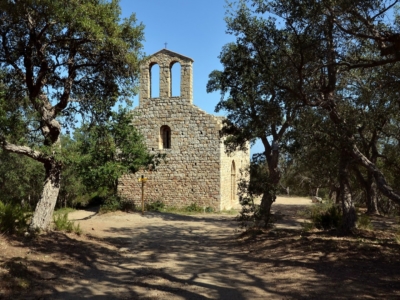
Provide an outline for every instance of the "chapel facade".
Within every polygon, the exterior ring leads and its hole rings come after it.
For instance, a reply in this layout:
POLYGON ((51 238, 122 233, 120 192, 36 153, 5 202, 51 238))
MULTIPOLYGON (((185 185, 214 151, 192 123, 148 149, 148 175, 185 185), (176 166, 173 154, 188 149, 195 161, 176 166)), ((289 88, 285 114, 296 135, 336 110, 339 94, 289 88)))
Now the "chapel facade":
POLYGON ((195 203, 202 208, 210 207, 217 211, 238 207, 239 203, 237 192, 237 185, 242 175, 239 170, 249 165, 250 155, 248 151, 238 151, 228 155, 225 151, 225 147, 220 138, 219 132, 222 127, 223 117, 218 117, 207 113, 193 104, 193 59, 166 49, 162 49, 149 57, 141 65, 139 104, 132 112, 132 121, 135 127, 143 134, 148 150, 152 153, 159 153, 166 154, 166 162, 162 162, 154 171, 140 171, 135 174, 124 175, 120 178, 118 188, 121 196, 132 201, 140 208, 141 202, 141 184, 138 180, 143 174, 147 179, 145 186, 145 202, 161 201, 168 206, 183 207, 195 203), (180 64, 180 96, 172 96, 172 82, 171 69, 174 64, 180 64), (160 69, 159 97, 152 98, 151 72, 156 63, 160 69))

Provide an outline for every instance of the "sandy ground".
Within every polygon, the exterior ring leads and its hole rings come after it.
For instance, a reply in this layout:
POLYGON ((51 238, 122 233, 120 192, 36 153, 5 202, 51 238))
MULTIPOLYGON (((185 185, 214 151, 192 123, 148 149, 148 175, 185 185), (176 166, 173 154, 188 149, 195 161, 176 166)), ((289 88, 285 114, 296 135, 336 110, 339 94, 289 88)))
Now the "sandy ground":
MULTIPOLYGON (((56 288, 60 293, 60 299, 73 299, 87 293, 100 298, 104 297, 127 298, 133 297, 155 299, 264 299, 274 297, 274 294, 266 291, 267 282, 258 274, 244 264, 242 258, 244 254, 240 249, 230 248, 233 239, 240 231, 233 215, 218 215, 210 214, 187 216, 147 212, 143 215, 139 213, 128 214, 120 212, 103 215, 90 211, 76 211, 69 215, 70 219, 80 223, 81 228, 92 237, 105 241, 114 247, 118 254, 118 258, 111 257, 102 261, 94 261, 92 266, 83 277, 87 279, 72 285, 56 288)), ((286 217, 277 221, 277 228, 301 228, 302 220, 292 216, 295 212, 311 204, 311 200, 304 198, 278 198, 272 210, 286 217)))
POLYGON ((400 248, 391 235, 381 232, 367 232, 360 236, 345 238, 324 232, 306 233, 302 231, 299 213, 312 203, 309 199, 280 197, 273 206, 273 210, 278 217, 276 228, 260 234, 254 233, 243 235, 233 215, 207 214, 187 216, 164 213, 127 213, 119 212, 100 215, 95 211, 77 211, 69 214, 70 219, 80 224, 85 233, 81 236, 54 232, 34 240, 5 239, 0 236, 0 280, 0 299, 212 299, 400 299, 400 248))

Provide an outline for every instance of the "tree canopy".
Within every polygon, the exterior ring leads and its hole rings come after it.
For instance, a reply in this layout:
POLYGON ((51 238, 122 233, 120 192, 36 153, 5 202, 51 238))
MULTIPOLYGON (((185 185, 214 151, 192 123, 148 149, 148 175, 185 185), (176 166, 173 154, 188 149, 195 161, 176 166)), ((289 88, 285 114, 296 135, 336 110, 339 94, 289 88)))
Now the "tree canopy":
POLYGON ((117 1, 93 0, 73 0, 69 1, 49 0, 38 1, 24 0, 0 1, 0 67, 3 74, 2 81, 2 97, 9 105, 9 110, 0 110, 0 146, 5 150, 27 156, 43 164, 46 174, 42 196, 36 208, 31 226, 32 229, 46 229, 50 221, 59 190, 60 182, 61 163, 58 157, 60 153, 60 135, 62 130, 74 127, 78 113, 85 120, 101 123, 107 121, 110 115, 110 108, 119 100, 124 101, 134 94, 139 72, 138 64, 142 56, 143 24, 138 24, 134 15, 122 21, 120 17, 121 11, 117 1), (29 140, 35 142, 31 145, 24 140, 15 140, 12 128, 16 122, 10 122, 10 115, 14 115, 23 125, 29 140))
MULTIPOLYGON (((395 98, 389 97, 389 90, 397 86, 397 77, 391 68, 396 67, 400 57, 398 53, 399 20, 395 8, 397 1, 308 1, 286 0, 282 1, 252 0, 237 2, 227 13, 228 33, 235 35, 237 41, 224 47, 220 57, 224 70, 210 73, 209 90, 221 90, 222 98, 216 108, 228 111, 228 121, 223 131, 226 135, 233 135, 226 141, 235 148, 247 140, 261 139, 270 175, 276 179, 265 183, 265 193, 274 195, 279 181, 279 165, 268 158, 271 154, 270 142, 276 152, 290 139, 301 137, 300 124, 317 126, 307 132, 310 136, 308 149, 323 150, 314 139, 331 143, 338 160, 336 166, 344 217, 342 226, 347 229, 355 226, 355 212, 351 198, 350 173, 355 165, 369 172, 381 193, 400 204, 400 193, 392 189, 385 175, 376 160, 382 153, 379 143, 382 139, 383 125, 395 122, 392 107, 397 105, 395 98), (294 129, 297 133, 288 135, 294 129)), ((263 196, 261 207, 265 208, 263 214, 269 214, 270 203, 274 198, 263 196)), ((307 140, 298 138, 297 143, 307 140)))

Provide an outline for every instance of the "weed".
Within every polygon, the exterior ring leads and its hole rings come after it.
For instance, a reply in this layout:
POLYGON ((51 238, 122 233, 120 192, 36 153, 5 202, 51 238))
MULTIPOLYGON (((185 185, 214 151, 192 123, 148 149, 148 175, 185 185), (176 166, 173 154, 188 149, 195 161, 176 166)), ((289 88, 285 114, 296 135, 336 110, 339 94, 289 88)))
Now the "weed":
POLYGON ((71 212, 75 211, 75 209, 70 207, 64 207, 66 208, 61 208, 54 211, 54 215, 64 214, 67 213, 67 214, 71 212))
POLYGON ((121 200, 119 197, 115 196, 110 196, 105 200, 103 205, 100 206, 99 214, 100 213, 104 213, 116 211, 121 209, 121 200))
POLYGON ((184 210, 187 212, 203 212, 203 208, 198 205, 199 204, 193 203, 190 205, 185 207, 184 210))
POLYGON ((55 215, 53 217, 54 225, 54 229, 60 231, 73 232, 78 235, 82 234, 82 229, 80 228, 80 224, 76 225, 72 221, 68 220, 68 213, 63 213, 65 214, 61 214, 55 215))
POLYGON ((323 204, 319 204, 312 206, 310 214, 311 222, 315 228, 322 229, 326 230, 339 227, 341 223, 342 216, 339 208, 334 203, 328 202, 323 204))
POLYGON ((357 220, 357 227, 361 229, 373 230, 373 226, 368 215, 363 214, 359 216, 357 220))
POLYGON ((213 213, 214 212, 214 208, 210 207, 206 207, 204 210, 204 212, 209 213, 213 213))
POLYGON ((127 212, 131 212, 136 210, 136 206, 135 206, 134 202, 126 199, 122 199, 120 203, 120 209, 123 211, 127 212))
POLYGON ((307 232, 310 231, 315 228, 315 225, 311 222, 304 222, 303 224, 302 222, 302 227, 303 231, 307 232))
POLYGON ((27 229, 27 224, 31 214, 24 209, 18 204, 13 204, 9 203, 5 204, 0 201, 0 232, 10 234, 17 233, 21 233, 27 229))
POLYGON ((148 203, 146 203, 145 207, 146 211, 152 211, 159 212, 164 211, 165 207, 165 205, 162 201, 158 200, 157 201, 153 201, 148 203))

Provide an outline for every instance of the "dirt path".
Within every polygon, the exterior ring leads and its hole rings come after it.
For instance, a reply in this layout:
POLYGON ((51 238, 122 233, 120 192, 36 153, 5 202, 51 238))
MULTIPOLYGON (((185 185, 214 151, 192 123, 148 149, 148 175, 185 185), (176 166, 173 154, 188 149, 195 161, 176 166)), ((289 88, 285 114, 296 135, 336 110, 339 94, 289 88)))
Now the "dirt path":
MULTIPOLYGON (((248 254, 233 246, 239 231, 233 215, 204 215, 184 216, 172 214, 163 214, 146 212, 143 216, 138 214, 115 213, 99 216, 94 212, 78 211, 70 214, 70 219, 78 221, 84 231, 112 246, 115 254, 93 262, 83 275, 84 281, 63 287, 57 287, 61 299, 74 299, 80 295, 89 294, 101 297, 165 299, 264 299, 269 294, 266 281, 244 263, 248 254)), ((287 198, 277 202, 274 210, 282 210, 284 205, 291 204, 293 212, 310 204, 310 200, 287 198)), ((300 227, 299 221, 285 218, 286 226, 281 219, 277 227, 289 226, 291 228, 300 227)), ((292 213, 287 210, 284 210, 286 217, 292 213)))
POLYGON ((249 235, 239 239, 240 232, 233 216, 211 214, 188 216, 163 213, 130 214, 121 212, 99 215, 94 211, 75 211, 69 217, 79 223, 86 234, 80 237, 72 234, 53 233, 32 241, 0 240, 0 251, 8 255, 0 260, 0 277, 10 281, 0 286, 0 299, 189 299, 371 299, 400 299, 400 246, 382 232, 368 232, 361 238, 342 238, 323 233, 302 233, 297 212, 312 204, 308 199, 281 198, 274 205, 274 212, 280 216, 275 229, 260 235, 249 235), (12 280, 5 275, 1 277, 2 271, 12 276, 12 280))

